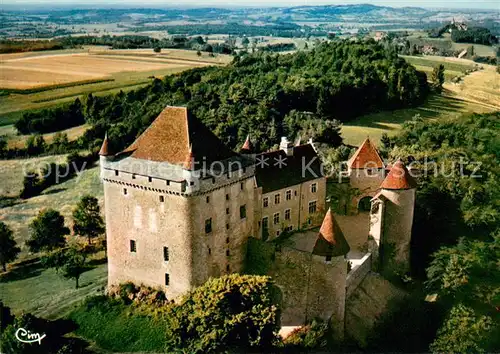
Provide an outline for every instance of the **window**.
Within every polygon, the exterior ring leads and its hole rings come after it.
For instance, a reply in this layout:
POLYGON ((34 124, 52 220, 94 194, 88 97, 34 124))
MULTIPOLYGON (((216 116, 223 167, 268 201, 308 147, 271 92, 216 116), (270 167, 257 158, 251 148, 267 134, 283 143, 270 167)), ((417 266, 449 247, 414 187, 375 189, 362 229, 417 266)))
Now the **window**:
POLYGON ((332 256, 326 256, 326 262, 329 263, 331 262, 332 258, 332 256))
POLYGON ((134 174, 132 174, 132 179, 136 179, 136 175, 134 174))
POLYGON ((287 190, 286 193, 286 200, 291 200, 292 196, 292 192, 291 190, 287 190))
POLYGON ((280 194, 276 194, 275 197, 275 204, 280 204, 280 194))
POLYGON ((316 205, 316 201, 313 201, 309 202, 308 208, 309 210, 309 214, 312 214, 316 212, 317 210, 316 205))
POLYGON ((148 177, 149 184, 150 183, 152 182, 152 177, 148 177))
POLYGON ((297 196, 297 191, 295 189, 294 194, 294 196, 297 196))
POLYGON ((230 212, 229 208, 226 208, 226 213, 228 216, 230 212))
POLYGON ((316 193, 317 191, 317 183, 313 183, 312 185, 311 183, 311 191, 312 193, 316 193))
POLYGON ((264 217, 262 220, 262 228, 265 230, 269 229, 268 228, 268 217, 264 217))
POLYGON ((170 186, 170 182, 168 179, 166 182, 167 187, 168 186, 170 186))
POLYGON ((284 214, 285 220, 290 220, 291 218, 291 209, 286 209, 285 212, 285 216, 284 214))
POLYGON ((246 205, 242 205, 244 206, 240 206, 240 219, 245 219, 246 217, 246 205))
POLYGON ((228 236, 226 239, 226 243, 229 244, 230 240, 228 236))
POLYGON ((207 233, 207 234, 212 232, 212 218, 210 218, 205 221, 205 233, 207 233))
POLYGON ((206 198, 206 203, 209 203, 210 202, 210 198, 208 195, 206 198))
POLYGON ((211 248, 208 248, 208 254, 211 255, 211 248))
POLYGON ((230 251, 228 248, 226 251, 226 256, 229 257, 230 255, 230 251))
POLYGON ((164 201, 164 196, 160 196, 159 199, 162 204, 164 201))
POLYGON ((230 266, 228 265, 226 265, 226 271, 229 272, 230 272, 230 266))
POLYGON ((367 175, 370 176, 374 175, 375 174, 375 170, 373 169, 367 169, 367 175))
POLYGON ((229 194, 226 194, 226 200, 229 200, 229 194))
POLYGON ((279 224, 280 219, 280 215, 279 213, 275 213, 273 217, 273 221, 275 225, 278 224, 279 224))
POLYGON ((190 186, 194 186, 195 182, 193 181, 191 181, 190 184, 190 186))
POLYGON ((127 195, 127 190, 125 187, 123 190, 123 194, 126 195, 127 195))
POLYGON ((293 231, 293 226, 289 226, 285 228, 285 232, 286 231, 288 232, 293 231))
POLYGON ((263 207, 266 208, 268 207, 269 203, 269 199, 270 198, 267 197, 263 198, 263 207))
POLYGON ((169 284, 169 279, 170 281, 169 277, 169 274, 167 273, 165 273, 165 286, 168 286, 169 284))
POLYGON ((226 229, 229 230, 230 226, 229 224, 226 224, 226 229))
POLYGON ((279 236, 280 235, 280 231, 278 231, 280 230, 276 231, 276 236, 279 236))
POLYGON ((136 251, 136 241, 134 240, 130 240, 130 252, 131 252, 135 253, 136 251))
POLYGON ((115 176, 118 176, 119 175, 119 171, 117 170, 113 171, 115 172, 115 176))
POLYGON ((244 190, 244 183, 240 183, 240 189, 243 190, 244 190))
POLYGON ((168 247, 163 247, 163 253, 164 261, 167 262, 169 261, 169 251, 168 247))

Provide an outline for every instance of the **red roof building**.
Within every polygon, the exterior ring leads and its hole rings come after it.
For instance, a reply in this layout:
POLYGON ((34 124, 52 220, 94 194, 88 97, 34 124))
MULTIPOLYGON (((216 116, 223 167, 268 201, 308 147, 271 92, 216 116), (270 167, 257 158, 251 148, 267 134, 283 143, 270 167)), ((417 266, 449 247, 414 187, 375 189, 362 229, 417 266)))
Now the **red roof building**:
POLYGON ((379 169, 384 168, 384 163, 377 150, 375 146, 371 142, 369 138, 367 138, 358 149, 355 153, 348 161, 348 167, 351 169, 377 168, 379 169))

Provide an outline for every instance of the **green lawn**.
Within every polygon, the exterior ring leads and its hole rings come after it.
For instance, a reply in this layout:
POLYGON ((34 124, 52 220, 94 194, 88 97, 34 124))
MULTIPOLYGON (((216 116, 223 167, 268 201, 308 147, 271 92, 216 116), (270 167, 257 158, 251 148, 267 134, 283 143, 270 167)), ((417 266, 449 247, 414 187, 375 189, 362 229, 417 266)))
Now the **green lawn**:
POLYGON ((492 108, 479 104, 466 101, 456 98, 452 95, 445 92, 443 95, 431 95, 425 103, 418 107, 370 114, 360 117, 349 123, 345 123, 342 128, 342 135, 346 144, 357 146, 368 136, 375 142, 378 143, 383 133, 390 135, 395 135, 401 128, 402 123, 413 118, 417 114, 426 119, 437 119, 449 117, 454 117, 466 113, 476 112, 481 113, 490 112, 492 108))
POLYGON ((0 278, 0 292, 2 301, 8 306, 11 307, 14 313, 29 312, 35 315, 50 319, 60 318, 66 316, 77 307, 86 296, 102 294, 107 282, 107 264, 98 265, 94 268, 82 274, 80 281, 80 287, 75 290, 75 281, 70 279, 66 279, 52 269, 44 269, 40 267, 39 263, 33 263, 24 265, 14 269, 4 277, 0 278))
MULTIPOLYGON (((103 191, 99 176, 99 167, 93 167, 83 171, 80 176, 56 185, 52 186, 44 191, 41 195, 25 200, 18 200, 14 201, 14 205, 0 209, 0 220, 4 221, 14 232, 14 237, 21 249, 20 259, 25 259, 30 256, 24 242, 29 238, 29 230, 28 225, 41 209, 50 207, 59 211, 66 219, 66 224, 70 226, 72 211, 77 203, 85 194, 90 194, 98 198, 102 202, 103 191)), ((13 196, 17 194, 22 186, 23 174, 23 169, 30 169, 36 166, 43 168, 47 163, 54 161, 61 163, 65 161, 65 155, 60 156, 19 160, 8 160, 0 161, 0 170, 3 178, 0 184, 0 195, 8 195, 13 196)))
POLYGON ((108 302, 97 303, 92 306, 81 306, 70 314, 69 318, 75 322, 79 327, 75 333, 80 336, 95 343, 100 348, 115 352, 145 352, 149 351, 158 352, 164 352, 165 340, 166 336, 165 331, 165 322, 158 318, 153 317, 140 314, 133 306, 125 305, 119 302, 108 302))

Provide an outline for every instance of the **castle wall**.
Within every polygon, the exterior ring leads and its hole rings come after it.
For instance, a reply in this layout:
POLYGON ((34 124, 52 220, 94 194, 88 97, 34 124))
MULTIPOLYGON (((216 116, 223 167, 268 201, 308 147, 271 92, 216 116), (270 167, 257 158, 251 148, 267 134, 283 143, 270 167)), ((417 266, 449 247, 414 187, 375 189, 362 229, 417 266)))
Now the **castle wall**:
POLYGON ((163 195, 154 191, 143 190, 108 180, 104 182, 107 244, 108 266, 108 285, 117 284, 129 281, 154 287, 161 287, 165 292, 168 298, 174 298, 184 293, 194 285, 191 271, 192 255, 191 238, 187 236, 192 233, 191 224, 183 222, 189 214, 189 204, 186 198, 174 195, 163 195), (163 247, 168 247, 169 261, 164 261, 163 247), (136 252, 131 252, 131 240, 135 241, 136 252), (169 274, 169 285, 165 287, 165 274, 169 274), (164 202, 159 202, 160 194, 164 197, 164 202), (123 195, 126 188, 127 194, 123 195))
POLYGON ((194 284, 198 286, 205 282, 209 277, 216 277, 226 274, 241 271, 246 251, 245 246, 247 238, 253 235, 254 199, 254 183, 253 178, 247 178, 211 191, 202 195, 189 198, 190 219, 193 224, 193 254, 192 263, 194 284), (205 220, 212 218, 212 232, 205 234, 205 220), (245 218, 241 217, 239 209, 244 206, 245 212, 245 218))
POLYGON ((282 291, 283 297, 283 305, 281 322, 282 326, 299 326, 315 318, 320 318, 326 321, 331 320, 336 339, 343 339, 347 267, 344 257, 334 257, 331 262, 325 262, 325 257, 314 256, 310 253, 284 247, 281 252, 276 253, 276 262, 271 275, 282 291))
POLYGON ((353 198, 352 203, 353 208, 357 209, 359 201, 363 198, 368 196, 373 197, 377 192, 379 188, 385 177, 385 169, 371 169, 372 173, 371 175, 368 171, 370 169, 350 169, 349 171, 350 187, 359 189, 360 193, 359 195, 353 198))
POLYGON ((408 190, 383 190, 383 194, 388 200, 385 204, 385 209, 383 219, 383 233, 381 239, 381 256, 382 266, 384 270, 395 271, 402 273, 410 272, 410 247, 414 212, 415 196, 415 188, 408 190))

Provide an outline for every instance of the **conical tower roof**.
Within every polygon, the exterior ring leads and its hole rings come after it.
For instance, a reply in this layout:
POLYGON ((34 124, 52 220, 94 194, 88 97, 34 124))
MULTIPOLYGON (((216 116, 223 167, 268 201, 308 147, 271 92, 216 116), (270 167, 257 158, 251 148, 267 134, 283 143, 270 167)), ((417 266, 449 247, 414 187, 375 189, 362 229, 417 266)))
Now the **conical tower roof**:
POLYGON ((241 152, 244 153, 252 153, 253 151, 253 145, 250 140, 250 135, 247 135, 246 139, 241 149, 241 152))
POLYGON ((417 184, 413 177, 412 177, 404 164, 401 160, 398 160, 392 167, 390 171, 383 182, 380 187, 381 189, 394 190, 404 190, 416 188, 417 184))
POLYGON ((352 169, 375 168, 384 168, 384 163, 377 150, 368 137, 361 145, 352 157, 348 161, 348 167, 352 169))
POLYGON ((326 214, 322 224, 314 247, 312 253, 319 256, 328 256, 333 257, 345 255, 350 251, 350 247, 347 242, 343 234, 330 209, 329 209, 326 214))
POLYGON ((108 156, 112 155, 110 151, 109 142, 108 137, 106 132, 106 134, 100 150, 99 153, 100 156, 108 156))

